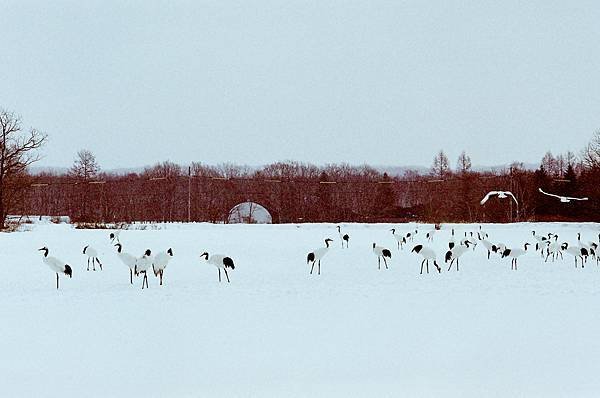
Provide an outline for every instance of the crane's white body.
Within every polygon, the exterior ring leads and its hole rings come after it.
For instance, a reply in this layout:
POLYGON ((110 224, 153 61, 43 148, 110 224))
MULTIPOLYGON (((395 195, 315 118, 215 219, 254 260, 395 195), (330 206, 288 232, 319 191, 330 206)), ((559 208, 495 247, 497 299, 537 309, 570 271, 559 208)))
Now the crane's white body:
POLYGON ((406 237, 402 235, 400 235, 396 233, 396 229, 391 229, 392 234, 395 239, 397 243, 398 250, 404 249, 403 248, 403 246, 406 242, 406 237))
POLYGON ((391 254, 390 250, 384 247, 376 245, 377 244, 373 243, 373 253, 377 256, 378 260, 378 269, 380 269, 380 263, 382 258, 383 258, 386 270, 388 268, 386 257, 387 258, 391 259, 391 254))
POLYGON ((565 203, 569 203, 572 201, 587 201, 589 197, 578 198, 574 197, 562 196, 548 193, 539 188, 539 192, 547 196, 556 198, 560 200, 560 202, 565 203))
MULTIPOLYGON (((546 247, 546 256, 545 261, 546 263, 548 259, 551 255, 553 263, 557 257, 561 257, 561 260, 563 257, 561 245, 557 242, 558 237, 557 235, 554 241, 555 242, 547 241, 546 242, 541 244, 546 247)), ((543 247, 541 251, 543 255, 543 247)))
POLYGON ((484 248, 485 248, 487 252, 487 255, 488 261, 492 252, 496 253, 498 252, 498 248, 497 246, 486 239, 480 239, 480 241, 484 248))
POLYGON ((513 249, 509 248, 505 248, 502 253, 502 258, 506 258, 507 257, 511 258, 511 269, 517 270, 517 266, 518 266, 517 262, 518 258, 526 254, 527 252, 527 248, 530 244, 525 242, 524 249, 516 248, 513 249))
POLYGON ((441 269, 437 263, 437 257, 435 251, 430 248, 423 245, 417 245, 410 251, 416 253, 423 258, 421 265, 421 269, 420 274, 424 273, 423 272, 423 265, 426 264, 427 273, 429 273, 429 261, 433 261, 434 264, 439 272, 441 273, 441 269))
POLYGON ((349 235, 342 232, 340 226, 337 226, 338 233, 341 243, 343 249, 344 247, 344 241, 346 244, 346 248, 350 247, 349 246, 349 239, 350 239, 349 235))
POLYGON ((65 269, 65 265, 66 263, 59 259, 55 257, 49 256, 45 257, 43 257, 43 261, 53 272, 58 273, 64 273, 65 269))
POLYGON ((57 291, 59 288, 59 274, 63 274, 68 276, 72 279, 72 270, 70 266, 61 260, 55 257, 49 256, 48 257, 49 251, 48 247, 44 247, 38 250, 43 252, 43 261, 56 275, 56 283, 57 291))
POLYGON ((459 260, 465 253, 469 251, 470 241, 466 240, 464 246, 461 241, 461 245, 456 245, 446 253, 446 257, 445 259, 446 263, 450 261, 450 265, 448 270, 449 272, 453 264, 456 260, 457 272, 459 269, 459 260))
POLYGON ((116 241, 118 243, 120 243, 120 236, 121 230, 118 229, 114 230, 108 235, 111 242, 112 243, 114 243, 116 241))
POLYGON ((87 256, 87 271, 89 271, 90 260, 91 260, 93 267, 93 271, 95 271, 95 264, 97 261, 100 266, 101 271, 102 269, 102 264, 98 258, 98 251, 94 248, 93 247, 88 245, 89 246, 84 247, 83 252, 83 254, 87 256))
POLYGON ((497 196, 498 198, 503 199, 508 197, 512 198, 518 206, 518 202, 515 196, 509 191, 491 191, 481 200, 480 204, 483 205, 493 196, 497 196))
POLYGON ((582 248, 577 246, 573 246, 569 245, 564 251, 568 254, 572 255, 574 258, 575 262, 575 266, 577 269, 577 258, 581 258, 581 265, 583 269, 584 267, 584 263, 587 256, 582 252, 582 248))
POLYGON ((137 259, 136 257, 122 250, 122 245, 119 243, 114 246, 117 247, 117 256, 122 263, 129 268, 130 272, 130 284, 133 284, 132 277, 133 279, 133 274, 135 270, 137 259))
POLYGON ((329 252, 330 248, 330 243, 334 240, 327 238, 329 239, 325 239, 325 246, 316 249, 309 253, 307 257, 307 264, 312 262, 310 274, 314 273, 313 272, 315 263, 319 264, 318 265, 318 275, 320 275, 320 267, 321 259, 329 252))
POLYGON ((165 270, 169 262, 173 256, 173 252, 171 248, 168 248, 165 252, 161 252, 156 255, 153 260, 153 264, 152 264, 154 275, 159 278, 160 282, 159 284, 162 286, 164 270, 165 270))
POLYGON ((136 259, 136 263, 134 267, 134 272, 136 276, 137 276, 143 273, 144 277, 142 283, 142 290, 144 286, 148 287, 148 282, 147 273, 148 269, 152 266, 154 259, 149 248, 142 256, 136 259))
POLYGON ((221 283, 221 269, 224 270, 225 274, 227 278, 227 282, 230 282, 228 275, 227 268, 235 269, 234 264, 232 259, 228 256, 221 254, 214 254, 210 255, 205 251, 201 256, 205 262, 214 266, 218 269, 219 281, 221 283))

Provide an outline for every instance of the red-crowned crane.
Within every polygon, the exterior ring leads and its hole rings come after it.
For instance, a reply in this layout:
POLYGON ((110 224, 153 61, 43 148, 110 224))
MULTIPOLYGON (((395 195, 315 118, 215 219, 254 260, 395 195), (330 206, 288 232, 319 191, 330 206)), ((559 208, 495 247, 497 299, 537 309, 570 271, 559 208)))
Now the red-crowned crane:
POLYGON ((430 248, 424 246, 419 244, 414 246, 411 252, 415 252, 423 258, 421 265, 421 270, 420 274, 424 273, 423 272, 423 265, 426 264, 427 273, 429 273, 429 261, 432 260, 439 273, 441 273, 441 269, 437 263, 437 257, 434 251, 430 248))
POLYGON ((144 285, 149 288, 148 283, 147 273, 148 269, 152 266, 153 258, 150 249, 147 249, 141 257, 136 259, 136 263, 134 268, 134 272, 136 276, 137 276, 143 273, 144 277, 142 283, 142 289, 144 289, 144 285))
POLYGON ((102 271, 102 264, 99 259, 97 250, 92 247, 88 245, 89 246, 85 246, 83 250, 83 254, 87 256, 87 271, 89 271, 90 261, 91 259, 93 267, 93 271, 96 271, 95 266, 95 264, 97 261, 102 271))
POLYGON ((377 256, 378 260, 378 268, 380 271, 380 263, 382 258, 383 258, 386 270, 388 268, 387 262, 386 258, 392 259, 391 251, 389 249, 379 246, 376 245, 376 243, 373 243, 373 253, 377 256))
POLYGON ((327 254, 330 249, 330 242, 334 241, 328 237, 325 241, 325 247, 321 247, 307 254, 307 264, 312 263, 310 274, 314 273, 313 272, 315 263, 319 264, 318 265, 318 276, 320 273, 321 259, 327 254))
POLYGON ((129 268, 130 272, 130 284, 134 284, 133 283, 132 279, 137 259, 132 255, 128 253, 122 251, 122 244, 119 243, 114 246, 117 247, 117 255, 121 262, 129 268))
POLYGON ((69 278, 72 278, 72 269, 69 265, 62 261, 54 257, 48 256, 49 250, 46 246, 38 250, 43 252, 43 261, 52 271, 56 273, 56 285, 57 291, 59 288, 59 274, 63 274, 69 276, 69 278))
POLYGON ((337 226, 338 233, 341 241, 342 247, 343 249, 344 247, 344 243, 346 244, 346 248, 348 248, 349 240, 350 238, 348 234, 343 234, 341 231, 341 230, 340 226, 337 226))
POLYGON ((152 266, 155 277, 159 277, 160 281, 160 285, 162 286, 163 278, 163 274, 166 267, 173 256, 172 247, 165 251, 167 252, 162 252, 157 254, 154 258, 152 266))
POLYGON ((502 253, 502 258, 510 257, 511 259, 511 270, 517 270, 517 262, 518 258, 526 254, 528 249, 529 243, 525 243, 524 245, 524 249, 515 249, 505 248, 503 252, 502 253))
POLYGON ((231 258, 224 255, 218 254, 209 255, 209 252, 203 252, 200 257, 204 259, 208 263, 218 268, 218 272, 219 282, 221 282, 221 269, 223 269, 225 273, 228 283, 231 283, 228 275, 227 268, 234 270, 235 268, 234 262, 231 258))

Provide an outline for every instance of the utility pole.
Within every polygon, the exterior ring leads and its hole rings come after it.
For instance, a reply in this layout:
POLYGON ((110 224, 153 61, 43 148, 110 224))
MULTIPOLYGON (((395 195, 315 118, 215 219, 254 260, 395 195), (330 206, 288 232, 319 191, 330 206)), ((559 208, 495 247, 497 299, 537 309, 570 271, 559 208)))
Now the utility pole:
POLYGON ((188 223, 191 222, 191 166, 189 166, 188 169, 188 223))

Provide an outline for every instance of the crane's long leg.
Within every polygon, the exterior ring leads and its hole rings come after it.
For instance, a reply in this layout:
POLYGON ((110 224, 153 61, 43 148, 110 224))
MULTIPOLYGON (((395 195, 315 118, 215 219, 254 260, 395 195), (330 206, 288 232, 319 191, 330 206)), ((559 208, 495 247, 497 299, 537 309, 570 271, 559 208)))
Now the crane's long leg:
POLYGON ((132 278, 133 276, 133 271, 130 267, 130 284, 133 284, 132 278))
POLYGON ((427 258, 426 263, 426 271, 428 275, 429 273, 429 261, 427 258))
POLYGON ((383 258, 386 270, 387 269, 389 269, 387 263, 386 259, 384 256, 383 258))
POLYGON ((382 269, 380 267, 380 263, 381 259, 382 258, 378 257, 378 270, 382 269))
POLYGON ((92 258, 93 270, 94 271, 96 271, 95 266, 95 258, 92 258))
POLYGON ((148 288, 149 287, 148 285, 148 281, 147 272, 145 272, 144 279, 146 283, 146 287, 148 288))
POLYGON ((315 265, 315 261, 313 261, 313 265, 312 263, 310 274, 312 275, 313 274, 313 270, 315 265))
POLYGON ((57 272, 56 274, 56 279, 57 291, 59 288, 59 276, 57 272))
POLYGON ((224 269, 225 274, 227 279, 227 282, 230 283, 230 278, 229 280, 228 274, 226 269, 224 269))
POLYGON ((421 269, 420 274, 424 273, 423 272, 423 267, 426 260, 424 258, 421 264, 421 269))
POLYGON ((90 259, 88 256, 87 265, 87 271, 89 271, 89 267, 90 259))
POLYGON ((220 268, 218 268, 219 282, 221 282, 221 275, 220 268))
POLYGON ((103 270, 102 265, 102 264, 98 258, 96 258, 96 262, 97 261, 99 265, 101 270, 103 270))
POLYGON ((450 271, 452 267, 454 260, 455 259, 453 259, 450 264, 450 266, 449 266, 447 271, 450 271))
POLYGON ((459 270, 459 260, 457 257, 456 261, 457 265, 457 273, 459 270))
POLYGON ((160 284, 162 287, 163 281, 163 270, 160 270, 159 272, 160 280, 160 284))
POLYGON ((321 262, 319 259, 318 264, 318 275, 322 274, 321 273, 320 270, 321 272, 321 262))

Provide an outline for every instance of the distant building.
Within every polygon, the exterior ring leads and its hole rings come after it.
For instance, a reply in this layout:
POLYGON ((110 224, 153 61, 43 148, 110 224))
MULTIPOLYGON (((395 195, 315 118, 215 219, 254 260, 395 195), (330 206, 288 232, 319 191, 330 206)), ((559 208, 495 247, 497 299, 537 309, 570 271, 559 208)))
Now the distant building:
POLYGON ((258 224, 272 224, 272 216, 266 208, 257 203, 248 201, 239 204, 233 207, 229 212, 228 223, 237 224, 235 223, 258 224))

